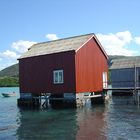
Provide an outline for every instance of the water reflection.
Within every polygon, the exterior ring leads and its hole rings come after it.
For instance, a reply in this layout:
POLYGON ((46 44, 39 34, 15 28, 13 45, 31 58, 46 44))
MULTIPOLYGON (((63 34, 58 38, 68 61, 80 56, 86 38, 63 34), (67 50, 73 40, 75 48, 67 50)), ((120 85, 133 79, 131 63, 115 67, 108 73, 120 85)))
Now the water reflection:
POLYGON ((35 111, 27 110, 21 110, 20 113, 21 114, 20 121, 20 126, 17 131, 18 140, 19 139, 28 140, 26 139, 41 140, 47 139, 50 140, 86 140, 90 139, 90 140, 94 139, 99 140, 97 139, 106 140, 104 129, 105 124, 104 117, 104 106, 99 106, 101 107, 91 108, 87 108, 87 107, 79 109, 66 109, 56 110, 52 109, 46 110, 33 110, 35 111))
POLYGON ((21 119, 21 124, 17 132, 18 138, 27 140, 28 139, 39 140, 46 140, 44 139, 52 140, 56 140, 75 139, 76 132, 78 127, 77 128, 76 121, 76 110, 57 110, 31 111, 27 111, 23 110, 25 111, 21 111, 21 116, 20 121, 21 119))
POLYGON ((79 126, 79 130, 77 132, 76 136, 76 140, 105 140, 107 139, 105 135, 105 131, 106 123, 104 119, 104 115, 105 107, 103 106, 94 106, 94 108, 83 108, 83 110, 77 110, 77 125, 79 126))
MULTIPOLYGON (((104 106, 91 106, 90 103, 86 103, 86 107, 77 109, 64 109, 56 110, 52 109, 44 110, 26 110, 18 109, 17 104, 17 97, 6 98, 0 97, 0 140, 140 140, 140 108, 134 104, 132 97, 114 97, 104 106)), ((13 89, 10 90, 13 91, 13 89)))
POLYGON ((137 131, 140 131, 140 118, 139 120, 140 113, 140 109, 135 105, 134 104, 132 96, 127 96, 122 97, 123 96, 119 97, 113 97, 110 101, 108 105, 106 105, 106 109, 107 108, 104 115, 104 119, 105 119, 107 123, 106 128, 106 135, 108 139, 109 140, 139 140, 139 132, 137 131))
POLYGON ((16 134, 16 132, 19 126, 20 125, 18 119, 19 121, 19 114, 17 106, 16 107, 15 97, 11 98, 5 98, 1 97, 0 100, 0 140, 15 140, 17 139, 16 134))
POLYGON ((57 110, 53 109, 43 110, 28 110, 18 109, 16 103, 16 98, 7 98, 9 99, 1 98, 0 101, 0 140, 120 140, 118 139, 125 140, 139 140, 140 124, 140 118, 139 120, 140 112, 140 108, 133 104, 133 97, 114 97, 104 106, 102 105, 92 106, 88 103, 86 107, 77 109, 61 109, 57 110))

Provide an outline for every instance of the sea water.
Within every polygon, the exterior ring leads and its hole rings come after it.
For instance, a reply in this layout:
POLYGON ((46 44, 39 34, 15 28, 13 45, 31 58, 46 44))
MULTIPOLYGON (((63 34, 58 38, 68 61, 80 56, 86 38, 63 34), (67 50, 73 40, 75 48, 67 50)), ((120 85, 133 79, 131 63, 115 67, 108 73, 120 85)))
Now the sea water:
POLYGON ((132 97, 115 97, 111 99, 104 105, 91 105, 89 101, 87 102, 85 107, 76 109, 44 109, 35 110, 27 109, 21 109, 17 107, 17 99, 19 96, 19 88, 0 88, 0 93, 5 92, 16 92, 17 96, 13 97, 5 98, 0 95, 0 140, 140 140, 140 108, 133 104, 132 97))

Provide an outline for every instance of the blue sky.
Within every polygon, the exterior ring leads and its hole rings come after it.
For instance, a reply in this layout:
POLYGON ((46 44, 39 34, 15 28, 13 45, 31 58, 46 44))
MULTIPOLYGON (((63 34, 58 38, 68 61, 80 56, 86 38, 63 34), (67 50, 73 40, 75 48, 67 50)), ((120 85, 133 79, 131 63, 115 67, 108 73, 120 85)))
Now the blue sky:
POLYGON ((139 16, 140 10, 140 0, 119 0, 115 1, 111 0, 11 0, 1 0, 0 3, 0 61, 0 70, 4 68, 17 62, 17 58, 23 53, 33 44, 38 42, 42 42, 54 39, 90 33, 95 33, 108 54, 117 55, 140 55, 140 29, 139 31, 140 24, 140 20, 139 16))

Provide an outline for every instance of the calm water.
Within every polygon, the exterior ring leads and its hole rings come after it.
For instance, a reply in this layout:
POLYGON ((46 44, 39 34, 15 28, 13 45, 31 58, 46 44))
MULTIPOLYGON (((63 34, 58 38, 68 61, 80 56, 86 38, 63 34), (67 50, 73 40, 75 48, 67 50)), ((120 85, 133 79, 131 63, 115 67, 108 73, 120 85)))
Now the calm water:
POLYGON ((64 109, 56 110, 52 109, 40 110, 22 110, 18 108, 16 103, 17 101, 19 89, 17 88, 0 88, 0 92, 10 92, 14 91, 17 93, 17 97, 4 98, 0 95, 0 140, 140 140, 140 110, 137 106, 133 105, 132 98, 129 97, 125 98, 121 98, 119 97, 111 99, 105 106, 91 106, 88 102, 86 107, 77 109, 64 109))

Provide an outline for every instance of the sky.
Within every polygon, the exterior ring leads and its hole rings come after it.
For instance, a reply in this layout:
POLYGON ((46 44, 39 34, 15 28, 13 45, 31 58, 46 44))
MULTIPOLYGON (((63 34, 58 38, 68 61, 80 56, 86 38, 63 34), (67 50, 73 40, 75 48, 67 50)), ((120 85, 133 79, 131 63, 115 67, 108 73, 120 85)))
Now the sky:
POLYGON ((91 33, 95 33, 108 55, 115 55, 136 56, 140 56, 140 20, 139 16, 140 12, 140 0, 1 0, 0 3, 0 70, 18 62, 17 59, 24 53, 25 53, 30 46, 36 43, 41 42, 69 37, 79 35, 91 33))

